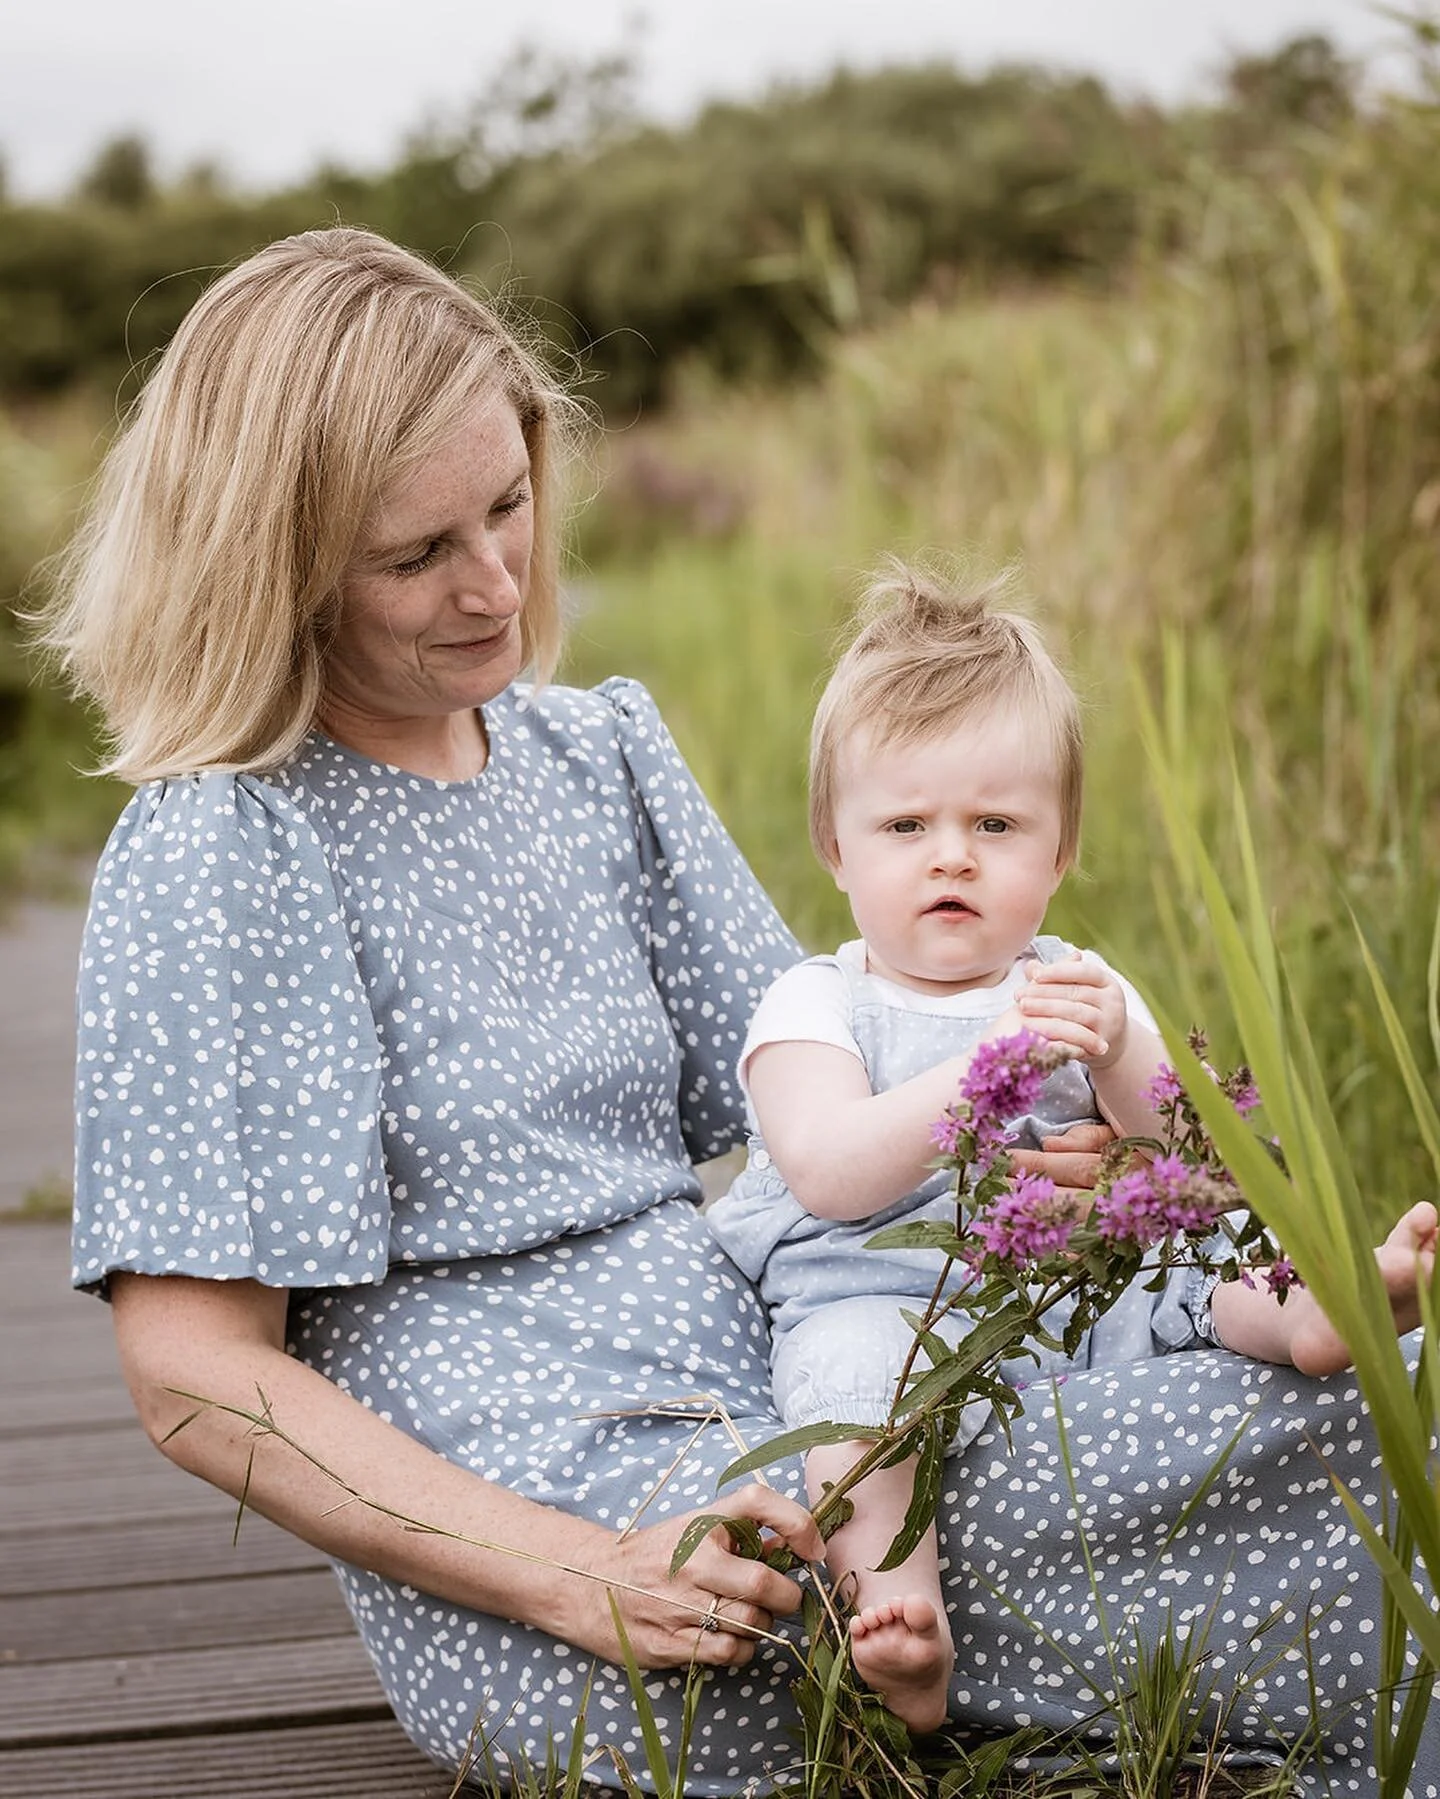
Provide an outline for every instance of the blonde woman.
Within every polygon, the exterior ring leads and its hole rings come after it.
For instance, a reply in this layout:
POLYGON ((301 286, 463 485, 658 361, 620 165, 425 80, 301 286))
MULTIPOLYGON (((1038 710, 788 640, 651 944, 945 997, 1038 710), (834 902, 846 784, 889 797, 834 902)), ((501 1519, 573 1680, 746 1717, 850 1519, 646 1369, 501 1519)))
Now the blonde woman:
MULTIPOLYGON (((431 266, 370 235, 340 228, 274 244, 209 287, 174 337, 109 458, 48 624, 49 641, 109 724, 113 770, 138 784, 98 870, 81 969, 75 1281, 111 1298, 122 1358, 144 1427, 169 1456, 327 1551, 400 1722, 438 1762, 458 1767, 478 1724, 501 1761, 567 1746, 588 1681, 590 1738, 640 1768, 645 1760, 610 1603, 618 1608, 673 1751, 690 1664, 713 1671, 695 1726, 686 1791, 734 1795, 794 1767, 794 1580, 737 1553, 720 1529, 672 1576, 674 1545, 735 1449, 774 1434, 763 1309, 703 1230, 692 1163, 741 1139, 744 1113, 732 1071, 754 1002, 799 952, 690 778, 644 690, 622 679, 585 693, 546 683, 557 649, 555 470, 570 413, 565 397, 489 310, 431 266), (346 1504, 312 1463, 235 1415, 260 1412, 374 1505, 346 1504), (179 1391, 217 1402, 172 1436, 193 1405, 179 1391)), ((1013 1462, 982 1438, 945 1501, 940 1522, 956 1628, 955 1713, 988 1724, 1088 1716, 1099 1648, 1083 1630, 1058 1656, 1014 1622, 989 1583, 1036 1617, 1085 1614, 1053 1417, 1037 1405, 1017 1429, 1013 1462)), ((1163 1631, 1171 1584, 1137 1578, 1243 1408, 1256 1412, 1237 1480, 1318 1545, 1296 1577, 1282 1551, 1254 1570, 1221 1513, 1192 1571, 1243 1571, 1242 1619, 1285 1598, 1369 1601, 1368 1570, 1331 1488, 1293 1450, 1305 1405, 1273 1406, 1239 1359, 1190 1357, 1212 1371, 1167 1384, 1153 1363, 1125 1382, 1125 1404, 1164 1418, 1170 1485, 1140 1501, 1127 1438, 1102 1456, 1108 1518, 1123 1526, 1114 1566, 1144 1631, 1163 1631)), ((722 1500, 809 1560, 822 1554, 795 1465, 722 1500)), ((1236 1723, 1251 1739, 1300 1731, 1309 1715, 1310 1675, 1287 1663, 1236 1723)), ((1070 1424, 1108 1442, 1107 1396, 1079 1378, 1066 1391, 1070 1424)), ((1322 1699, 1342 1708, 1364 1671, 1337 1653, 1317 1673, 1322 1699)), ((1336 1439, 1336 1472, 1361 1480, 1374 1458, 1357 1432, 1336 1439)), ((1355 1411, 1347 1388, 1325 1421, 1355 1411)))

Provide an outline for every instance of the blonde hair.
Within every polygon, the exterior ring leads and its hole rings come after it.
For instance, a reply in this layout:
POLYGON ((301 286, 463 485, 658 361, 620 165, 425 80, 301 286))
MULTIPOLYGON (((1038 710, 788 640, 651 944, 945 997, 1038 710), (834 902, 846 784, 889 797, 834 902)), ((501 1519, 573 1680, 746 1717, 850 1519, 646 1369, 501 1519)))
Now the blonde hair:
POLYGON ((540 681, 552 673, 561 642, 556 454, 574 442, 576 407, 538 360, 484 303, 434 266, 367 231, 336 227, 272 243, 216 281, 191 308, 163 354, 103 466, 87 518, 59 563, 56 592, 40 634, 76 688, 99 703, 114 749, 105 771, 136 781, 206 769, 263 769, 285 762, 313 724, 323 695, 327 647, 336 626, 340 577, 380 493, 444 443, 479 400, 502 395, 515 406, 530 457, 536 538, 521 629, 525 660, 540 681))
POLYGON ((845 743, 860 731, 874 749, 939 736, 972 716, 999 707, 1018 711, 1048 737, 1060 793, 1061 829, 1058 864, 1063 871, 1078 855, 1083 789, 1083 743, 1080 708, 1073 690, 1029 618, 995 605, 1012 597, 1014 578, 1005 572, 978 582, 954 582, 894 560, 876 574, 862 597, 855 632, 825 686, 812 725, 809 773, 810 834, 818 859, 833 869, 838 855, 834 826, 838 760, 845 743))

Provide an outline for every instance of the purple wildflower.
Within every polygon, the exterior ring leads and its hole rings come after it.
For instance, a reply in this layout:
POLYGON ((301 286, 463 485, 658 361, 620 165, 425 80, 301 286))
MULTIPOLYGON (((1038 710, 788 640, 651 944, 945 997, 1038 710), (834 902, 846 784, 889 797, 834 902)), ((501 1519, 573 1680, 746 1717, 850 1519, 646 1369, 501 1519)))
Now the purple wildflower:
POLYGON ((1303 1284, 1288 1256, 1281 1255, 1264 1273, 1265 1282, 1270 1292, 1282 1298, 1292 1288, 1303 1284))
POLYGON ((977 1170, 983 1172, 988 1170, 998 1155, 1015 1140, 1016 1132, 1005 1130, 988 1118, 977 1121, 975 1128, 975 1161, 977 1170))
POLYGON ((1184 1089, 1175 1069, 1167 1063, 1161 1065, 1155 1076, 1145 1089, 1143 1097, 1153 1111, 1162 1112, 1179 1102, 1184 1096, 1184 1089))
POLYGON ((1200 1230, 1213 1222, 1233 1200, 1233 1193, 1203 1170, 1190 1167, 1179 1156, 1158 1157, 1152 1164, 1121 1177, 1107 1193, 1097 1195, 1092 1216, 1098 1232, 1106 1241, 1151 1244, 1177 1232, 1200 1230))
POLYGON ((969 1122, 953 1107, 947 1107, 944 1113, 931 1127, 931 1141, 942 1155, 956 1159, 960 1153, 960 1140, 970 1129, 969 1122))
POLYGON ((1002 1127, 1007 1120, 1022 1116, 1032 1109, 1048 1074, 1068 1058, 1068 1052, 1053 1045, 1033 1031, 1025 1030, 1015 1035, 982 1043, 974 1054, 961 1085, 962 1096, 970 1102, 978 1126, 1002 1127))
POLYGON ((1246 1078, 1232 1081, 1229 1092, 1230 1101, 1238 1115, 1245 1117, 1261 1105, 1261 1096, 1253 1081, 1246 1078))
POLYGON ((1015 1177, 1012 1190, 1001 1195, 983 1216, 973 1222, 972 1231, 990 1253, 1015 1266, 1024 1266, 1065 1248, 1084 1204, 1074 1192, 1057 1190, 1052 1180, 1023 1172, 1015 1177))

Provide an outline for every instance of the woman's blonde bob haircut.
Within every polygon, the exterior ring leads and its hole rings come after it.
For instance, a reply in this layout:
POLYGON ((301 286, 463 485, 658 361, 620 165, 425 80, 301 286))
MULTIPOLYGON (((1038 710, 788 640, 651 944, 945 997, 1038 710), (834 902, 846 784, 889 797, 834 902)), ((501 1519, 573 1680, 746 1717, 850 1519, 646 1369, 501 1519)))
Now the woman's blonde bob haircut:
POLYGON ((525 660, 537 680, 549 678, 560 649, 556 456, 575 441, 576 406, 488 306, 426 261, 366 231, 339 228, 308 232, 270 245, 216 281, 194 305, 172 338, 101 469, 89 514, 58 566, 58 585, 41 633, 76 688, 98 702, 114 748, 105 770, 135 782, 204 770, 259 770, 283 764, 315 722, 324 691, 327 646, 336 627, 341 577, 377 499, 447 440, 477 403, 501 394, 515 407, 530 455, 536 540, 521 628, 525 660))
POLYGON ((859 738, 863 750, 926 741, 997 710, 1025 717, 1052 756, 1060 797, 1061 831, 1057 866, 1064 872, 1078 856, 1083 792, 1083 739, 1079 704, 1071 687, 1029 618, 997 606, 1013 597, 1014 579, 1006 572, 978 581, 952 580, 895 560, 886 564, 870 582, 860 604, 855 631, 824 689, 813 723, 810 750, 809 791, 811 840, 819 860, 833 870, 838 860, 834 820, 841 754, 859 738))

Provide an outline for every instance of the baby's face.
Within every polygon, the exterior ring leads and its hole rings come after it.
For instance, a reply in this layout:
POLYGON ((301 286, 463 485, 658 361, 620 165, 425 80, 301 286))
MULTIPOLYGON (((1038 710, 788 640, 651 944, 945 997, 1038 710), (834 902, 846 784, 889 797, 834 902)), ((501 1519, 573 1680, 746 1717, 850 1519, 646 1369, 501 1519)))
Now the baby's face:
POLYGON ((861 731, 842 745, 836 771, 834 878, 847 895, 874 973, 917 991, 951 993, 1000 983, 1038 930, 1060 877, 1061 800, 1052 747, 1026 717, 995 709, 939 737, 876 748, 861 731))

